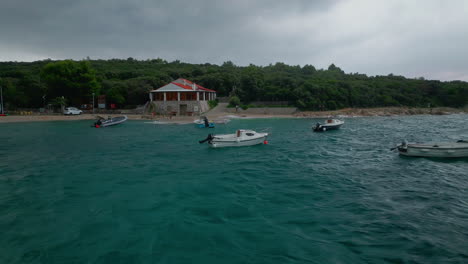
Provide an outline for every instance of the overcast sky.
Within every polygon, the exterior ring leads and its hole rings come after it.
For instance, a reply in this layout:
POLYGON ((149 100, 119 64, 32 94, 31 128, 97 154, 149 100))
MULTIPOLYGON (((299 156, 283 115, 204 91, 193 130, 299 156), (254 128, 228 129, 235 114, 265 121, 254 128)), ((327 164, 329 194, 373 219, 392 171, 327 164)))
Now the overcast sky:
POLYGON ((391 73, 412 78, 421 76, 430 79, 453 80, 468 80, 468 0, 462 0, 278 0, 228 0, 6 0, 0 0, 0 61, 31 61, 45 59, 82 59, 88 56, 93 59, 123 58, 150 59, 158 57, 169 61, 178 60, 191 63, 209 63, 220 64, 229 60, 238 65, 265 65, 281 62, 292 65, 311 64, 318 68, 325 68, 332 63, 340 67, 346 72, 358 72, 370 75, 386 75, 391 73))

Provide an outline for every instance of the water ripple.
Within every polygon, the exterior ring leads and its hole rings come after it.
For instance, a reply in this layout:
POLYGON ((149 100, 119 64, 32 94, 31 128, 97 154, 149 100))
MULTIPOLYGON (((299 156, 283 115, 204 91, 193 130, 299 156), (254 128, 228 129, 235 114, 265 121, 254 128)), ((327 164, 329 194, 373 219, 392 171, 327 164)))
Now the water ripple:
POLYGON ((468 263, 467 243, 468 201, 467 160, 420 159, 400 157, 388 149, 403 139, 420 142, 468 138, 467 115, 444 116, 381 117, 349 118, 341 130, 312 134, 311 129, 318 119, 286 119, 236 120, 209 131, 190 126, 162 126, 133 121, 108 129, 90 129, 87 121, 10 124, 2 124, 0 161, 0 263, 319 263, 468 263), (271 128, 270 144, 243 148, 210 149, 196 142, 210 133, 230 133, 237 128, 271 128))

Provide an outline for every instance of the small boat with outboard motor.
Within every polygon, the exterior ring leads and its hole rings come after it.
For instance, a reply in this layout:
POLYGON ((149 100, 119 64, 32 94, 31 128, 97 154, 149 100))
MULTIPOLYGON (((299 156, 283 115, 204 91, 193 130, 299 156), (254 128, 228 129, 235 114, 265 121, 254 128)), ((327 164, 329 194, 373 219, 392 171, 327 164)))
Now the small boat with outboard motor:
POLYGON ((231 147, 248 146, 260 144, 268 144, 267 138, 269 134, 267 133, 261 133, 251 130, 243 129, 239 129, 233 134, 223 134, 217 135, 209 134, 207 138, 198 142, 201 144, 202 143, 208 142, 209 146, 214 148, 223 147, 231 147))
POLYGON ((197 127, 202 128, 214 128, 215 126, 213 122, 209 122, 207 117, 205 116, 201 116, 200 118, 194 121, 197 127))
POLYGON ((426 143, 414 143, 410 144, 405 141, 390 150, 397 149, 400 155, 406 156, 419 157, 426 157, 449 158, 459 158, 468 157, 468 140, 459 140, 456 142, 448 142, 426 143))
POLYGON ((330 130, 336 130, 340 128, 344 123, 344 121, 336 119, 327 119, 324 124, 317 123, 313 129, 314 132, 322 132, 330 130))
POLYGON ((128 119, 127 116, 110 117, 110 115, 107 119, 100 116, 98 116, 98 120, 94 123, 93 127, 95 127, 97 128, 110 126, 120 124, 124 122, 128 119))

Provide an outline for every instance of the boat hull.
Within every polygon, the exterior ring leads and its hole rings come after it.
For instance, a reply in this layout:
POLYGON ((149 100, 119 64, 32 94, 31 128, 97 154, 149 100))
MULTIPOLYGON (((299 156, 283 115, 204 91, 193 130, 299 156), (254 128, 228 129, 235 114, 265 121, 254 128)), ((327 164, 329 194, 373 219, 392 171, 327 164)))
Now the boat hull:
POLYGON ((314 131, 317 132, 323 132, 333 130, 338 130, 342 125, 343 124, 339 124, 337 125, 322 125, 318 128, 314 128, 314 131))
POLYGON ((399 154, 404 156, 419 157, 425 157, 448 158, 459 158, 468 157, 468 146, 466 147, 447 148, 441 147, 442 148, 426 146, 426 147, 420 146, 416 147, 409 145, 406 147, 398 147, 399 154))
POLYGON ((101 127, 106 127, 115 125, 120 124, 126 121, 127 121, 128 117, 127 116, 124 116, 120 117, 116 117, 109 120, 107 120, 101 121, 101 124, 98 124, 100 128, 101 127))
POLYGON ((329 119, 325 121, 324 124, 317 123, 315 127, 313 127, 313 131, 316 132, 323 132, 331 130, 336 130, 340 128, 344 123, 345 122, 340 120, 334 119, 329 119))
POLYGON ((215 127, 214 123, 209 123, 209 126, 208 127, 203 123, 199 123, 195 125, 199 128, 214 128, 215 127))
POLYGON ((214 139, 209 142, 209 146, 213 148, 229 147, 233 147, 250 146, 260 144, 264 144, 264 142, 267 138, 267 135, 256 138, 247 140, 238 140, 240 141, 234 140, 218 140, 214 139))

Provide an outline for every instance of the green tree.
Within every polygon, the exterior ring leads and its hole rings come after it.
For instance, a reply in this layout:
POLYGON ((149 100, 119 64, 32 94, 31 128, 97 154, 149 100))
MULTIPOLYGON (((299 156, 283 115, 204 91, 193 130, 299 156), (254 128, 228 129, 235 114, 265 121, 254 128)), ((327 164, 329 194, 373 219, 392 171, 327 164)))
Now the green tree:
POLYGON ((4 104, 4 108, 10 109, 18 107, 23 107, 27 106, 28 100, 28 98, 24 92, 20 88, 19 84, 19 80, 11 78, 4 78, 0 79, 0 86, 2 86, 3 92, 4 104))
POLYGON ((162 86, 180 77, 191 80, 203 86, 217 91, 219 97, 235 95, 244 103, 255 101, 288 101, 292 104, 305 110, 323 110, 348 107, 411 106, 427 107, 429 103, 434 106, 464 107, 468 101, 468 83, 463 81, 441 82, 443 81, 408 78, 391 74, 383 76, 368 76, 358 73, 347 74, 334 63, 324 69, 318 69, 311 65, 299 66, 279 62, 265 66, 236 66, 230 60, 218 66, 214 64, 191 64, 178 61, 168 62, 162 59, 148 60, 129 59, 122 59, 77 61, 54 61, 48 60, 32 62, 0 62, 0 78, 4 89, 5 103, 10 107, 41 107, 43 103, 42 96, 46 95, 47 99, 64 96, 74 105, 90 102, 92 93, 107 95, 109 102, 134 106, 148 102, 148 91, 162 86))
POLYGON ((56 97, 51 100, 50 104, 54 105, 52 106, 60 107, 62 112, 63 112, 64 108, 67 103, 67 99, 62 96, 63 97, 56 97))
POLYGON ((41 72, 41 78, 47 86, 48 90, 48 97, 56 97, 63 96, 68 99, 69 102, 75 105, 79 105, 85 102, 89 102, 93 93, 99 95, 100 85, 97 81, 95 72, 91 67, 89 61, 83 61, 77 62, 69 60, 53 62, 44 66, 41 72))
POLYGON ((231 96, 233 97, 230 97, 229 102, 229 106, 233 107, 237 106, 241 104, 241 102, 239 98, 240 97, 235 96, 231 96))

